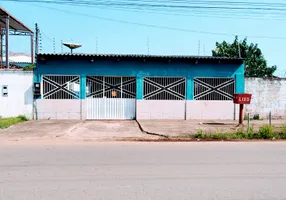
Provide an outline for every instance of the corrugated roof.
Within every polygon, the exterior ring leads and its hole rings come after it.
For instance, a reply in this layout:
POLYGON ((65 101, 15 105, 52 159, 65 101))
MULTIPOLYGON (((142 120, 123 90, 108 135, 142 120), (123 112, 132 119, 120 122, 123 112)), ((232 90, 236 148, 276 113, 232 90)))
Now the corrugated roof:
POLYGON ((5 21, 8 16, 9 16, 10 19, 9 20, 10 29, 16 31, 22 31, 30 33, 33 33, 33 31, 29 28, 26 26, 16 18, 9 13, 9 12, 4 9, 5 8, 0 7, 0 26, 1 24, 4 29, 5 27, 6 21, 5 21))
POLYGON ((198 56, 178 55, 156 55, 136 54, 94 54, 74 53, 73 54, 69 53, 60 54, 54 53, 39 53, 38 56, 51 57, 83 57, 102 58, 149 58, 168 59, 187 60, 224 60, 241 62, 245 59, 239 58, 222 57, 204 56, 198 56))

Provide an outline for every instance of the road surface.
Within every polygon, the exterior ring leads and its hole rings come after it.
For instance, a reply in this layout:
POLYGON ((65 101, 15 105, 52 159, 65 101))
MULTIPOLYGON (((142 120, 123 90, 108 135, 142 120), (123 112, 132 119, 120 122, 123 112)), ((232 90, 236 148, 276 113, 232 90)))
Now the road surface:
POLYGON ((55 144, 43 143, 8 144, 0 146, 0 200, 98 200, 102 199, 107 200, 111 199, 118 200, 125 199, 148 200, 196 200, 212 199, 223 200, 233 199, 281 200, 286 199, 286 143, 274 142, 265 143, 259 142, 237 143, 102 143, 59 143, 55 144))

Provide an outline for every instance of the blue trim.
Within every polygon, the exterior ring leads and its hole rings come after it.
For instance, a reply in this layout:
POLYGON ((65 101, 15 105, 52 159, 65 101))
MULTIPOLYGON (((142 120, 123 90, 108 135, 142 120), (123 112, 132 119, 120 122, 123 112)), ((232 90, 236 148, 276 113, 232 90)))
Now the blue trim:
POLYGON ((186 88, 186 100, 193 100, 194 98, 194 78, 190 76, 187 77, 186 88))
POLYGON ((136 88, 137 90, 136 95, 138 100, 143 100, 143 78, 147 76, 186 77, 186 100, 194 100, 194 78, 203 77, 223 77, 236 78, 236 93, 244 93, 244 64, 220 64, 218 63, 214 64, 198 62, 198 64, 186 62, 158 62, 131 61, 97 60, 92 63, 92 62, 84 60, 74 60, 76 61, 67 60, 63 61, 59 60, 49 60, 44 63, 38 63, 34 71, 34 81, 36 82, 41 81, 41 75, 45 74, 56 75, 80 75, 80 85, 81 89, 80 98, 85 100, 86 96, 86 76, 131 76, 136 77, 136 88))
POLYGON ((80 99, 86 99, 86 75, 84 74, 83 73, 80 77, 80 99))
POLYGON ((143 99, 143 77, 141 76, 137 76, 136 79, 136 99, 141 100, 143 99))

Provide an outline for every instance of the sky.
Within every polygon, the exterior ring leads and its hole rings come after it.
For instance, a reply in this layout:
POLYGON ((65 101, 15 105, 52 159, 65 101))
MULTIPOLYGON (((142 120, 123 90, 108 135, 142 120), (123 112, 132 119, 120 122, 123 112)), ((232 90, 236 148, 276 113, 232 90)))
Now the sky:
MULTIPOLYGON (((83 44, 81 48, 74 51, 80 53, 144 54, 167 55, 193 55, 210 56, 212 51, 215 47, 215 43, 224 41, 231 42, 234 40, 234 35, 240 35, 239 39, 243 40, 246 35, 249 42, 257 43, 261 49, 269 65, 277 65, 276 75, 286 77, 286 63, 285 59, 286 53, 286 18, 280 20, 276 20, 271 18, 265 19, 252 19, 232 17, 226 18, 207 16, 200 16, 195 13, 183 16, 151 13, 146 12, 119 10, 106 7, 106 8, 89 7, 34 3, 13 2, 1 0, 0 5, 26 25, 34 30, 35 23, 38 23, 41 32, 42 48, 41 52, 50 53, 54 52, 59 53, 69 51, 66 47, 62 47, 61 41, 83 44), (172 29, 157 28, 154 26, 167 27, 172 29), (171 30, 174 29, 184 29, 189 31, 171 30), (142 24, 152 25, 152 27, 142 26, 142 24), (257 36, 269 37, 273 38, 261 38, 257 36), (222 33, 226 35, 213 34, 215 33, 222 33), (53 40, 55 40, 55 49, 54 47, 53 40), (124 23, 127 21, 132 23, 124 23), (114 19, 118 21, 111 21, 114 19)), ((10 36, 10 51, 26 53, 30 53, 30 38, 21 36, 10 36)), ((262 2, 257 0, 248 1, 251 2, 262 2)), ((275 3, 284 2, 275 0, 275 3)))

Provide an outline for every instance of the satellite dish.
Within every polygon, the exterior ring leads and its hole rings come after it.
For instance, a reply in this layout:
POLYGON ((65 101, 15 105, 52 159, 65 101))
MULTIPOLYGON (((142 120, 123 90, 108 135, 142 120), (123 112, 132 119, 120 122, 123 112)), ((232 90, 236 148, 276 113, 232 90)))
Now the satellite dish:
POLYGON ((81 44, 77 44, 71 43, 62 42, 63 45, 67 47, 71 50, 71 53, 73 53, 73 49, 76 49, 81 47, 82 45, 81 44))

